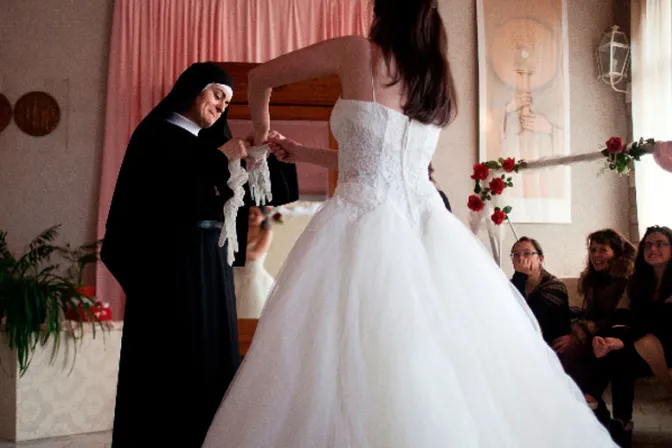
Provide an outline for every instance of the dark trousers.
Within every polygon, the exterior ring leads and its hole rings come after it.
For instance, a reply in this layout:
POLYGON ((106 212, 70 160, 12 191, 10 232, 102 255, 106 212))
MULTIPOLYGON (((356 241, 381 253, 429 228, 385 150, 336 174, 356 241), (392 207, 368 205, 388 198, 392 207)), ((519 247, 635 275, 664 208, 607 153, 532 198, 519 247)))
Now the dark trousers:
POLYGON ((606 356, 598 361, 586 392, 599 399, 610 382, 611 384, 613 411, 613 418, 624 421, 632 420, 634 400, 635 379, 651 376, 652 372, 648 365, 636 351, 632 343, 626 343, 625 347, 619 350, 612 351, 606 356))

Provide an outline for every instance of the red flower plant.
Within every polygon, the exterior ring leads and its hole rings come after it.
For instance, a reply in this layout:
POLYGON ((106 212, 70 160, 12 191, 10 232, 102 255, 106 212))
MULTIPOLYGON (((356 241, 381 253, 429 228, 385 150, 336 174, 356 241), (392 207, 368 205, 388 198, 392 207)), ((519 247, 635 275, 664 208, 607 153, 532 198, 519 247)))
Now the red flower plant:
POLYGON ((498 208, 496 208, 491 216, 491 220, 497 225, 501 225, 507 217, 507 214, 502 210, 498 208))
POLYGON ((478 180, 485 180, 488 178, 489 174, 489 170, 488 166, 484 163, 479 163, 481 164, 475 164, 473 168, 473 174, 471 175, 471 179, 478 180))
MULTIPOLYGON (((482 185, 480 181, 488 181, 491 172, 504 171, 507 173, 513 172, 518 173, 521 168, 525 168, 527 164, 524 160, 516 161, 515 158, 510 157, 506 159, 502 158, 473 165, 473 173, 470 178, 474 180, 473 195, 469 196, 468 201, 468 208, 475 212, 479 212, 485 208, 485 203, 492 200, 494 196, 501 195, 507 187, 513 187, 512 177, 503 174, 494 176, 486 185, 482 185)), ((499 225, 505 220, 513 208, 508 205, 502 208, 497 207, 491 218, 494 223, 499 225)))
POLYGON ((625 147, 621 138, 619 137, 611 137, 606 143, 606 149, 609 154, 619 154, 624 152, 625 147))
POLYGON ((515 158, 511 158, 509 157, 502 162, 502 169, 506 172, 512 172, 515 168, 516 165, 515 158))
POLYGON ((471 195, 468 199, 468 208, 473 211, 477 212, 482 210, 484 207, 484 203, 480 197, 476 195, 471 195))
POLYGON ((493 195, 501 195, 503 191, 506 186, 503 179, 498 177, 499 178, 494 178, 490 181, 489 186, 490 190, 493 195))

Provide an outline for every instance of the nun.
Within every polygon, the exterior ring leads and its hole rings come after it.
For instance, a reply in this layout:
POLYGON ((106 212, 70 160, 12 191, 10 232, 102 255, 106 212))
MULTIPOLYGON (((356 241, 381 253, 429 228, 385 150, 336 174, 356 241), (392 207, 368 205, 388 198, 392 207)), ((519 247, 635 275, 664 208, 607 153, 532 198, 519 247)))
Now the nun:
MULTIPOLYGON (((228 241, 221 248, 218 242, 224 223, 223 205, 234 194, 228 186, 230 162, 239 160, 244 167, 249 145, 244 139, 232 137, 227 121, 227 107, 235 93, 232 78, 223 70, 213 63, 195 63, 180 75, 171 91, 142 121, 131 136, 117 180, 108 216, 100 258, 124 290, 126 299, 115 409, 112 447, 116 448, 159 446, 200 447, 226 390, 240 363, 232 266, 244 266, 246 250, 237 251, 234 263, 227 262, 228 241)), ((268 163, 272 188, 272 205, 282 205, 299 199, 296 167, 269 156, 268 163)), ((243 249, 246 245, 250 194, 246 187, 245 202, 236 217, 237 240, 243 249)))

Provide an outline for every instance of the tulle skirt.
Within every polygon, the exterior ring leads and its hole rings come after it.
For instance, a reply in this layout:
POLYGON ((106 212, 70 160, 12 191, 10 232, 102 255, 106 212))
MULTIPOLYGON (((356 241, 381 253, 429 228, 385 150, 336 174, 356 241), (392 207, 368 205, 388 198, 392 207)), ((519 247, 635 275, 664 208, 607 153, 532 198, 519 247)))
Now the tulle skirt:
POLYGON ((543 448, 558 447, 615 447, 607 431, 597 422, 574 382, 565 374, 555 354, 542 340, 539 327, 524 301, 483 246, 463 224, 442 206, 439 197, 419 227, 411 225, 396 206, 388 201, 355 220, 332 198, 316 215, 290 254, 265 305, 253 343, 211 425, 204 447, 277 448, 348 447, 352 448, 519 447, 543 448))

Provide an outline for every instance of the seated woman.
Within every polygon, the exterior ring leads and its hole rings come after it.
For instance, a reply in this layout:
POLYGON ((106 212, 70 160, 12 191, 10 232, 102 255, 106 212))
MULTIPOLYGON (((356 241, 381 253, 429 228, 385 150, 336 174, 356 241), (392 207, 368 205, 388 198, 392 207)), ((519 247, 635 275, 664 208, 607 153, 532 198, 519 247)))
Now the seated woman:
POLYGON ((536 240, 526 237, 521 237, 514 245, 511 251, 511 256, 515 272, 511 281, 525 298, 529 306, 539 323, 544 339, 556 352, 562 361, 564 353, 570 345, 571 339, 571 321, 567 288, 563 282, 548 272, 543 267, 544 255, 541 246, 536 240))
POLYGON ((234 274, 237 314, 238 318, 258 319, 265 304, 268 295, 274 283, 274 279, 265 269, 264 262, 272 241, 272 231, 270 227, 269 217, 270 211, 267 207, 253 207, 249 211, 246 262, 245 267, 235 267, 234 274))
MULTIPOLYGON (((591 233, 587 239, 588 251, 587 264, 579 279, 579 292, 583 297, 581 317, 572 327, 575 344, 567 355, 566 369, 585 393, 589 387, 591 377, 597 374, 596 360, 592 348, 592 339, 598 332, 608 327, 617 306, 624 293, 630 277, 633 271, 636 248, 623 235, 612 229, 605 229, 591 233)), ((591 408, 598 411, 598 418, 603 421, 608 419, 608 411, 603 401, 586 393, 586 398, 591 408)))
POLYGON ((666 227, 649 227, 640 243, 633 273, 625 294, 615 313, 612 325, 593 339, 593 350, 596 357, 603 358, 603 367, 606 374, 602 381, 596 381, 590 394, 599 398, 610 379, 612 385, 613 419, 611 423, 612 438, 623 447, 630 446, 633 426, 632 419, 634 396, 634 382, 636 378, 653 375, 663 384, 668 393, 672 393, 672 385, 668 369, 671 365, 672 355, 672 258, 671 254, 672 230, 666 227))

